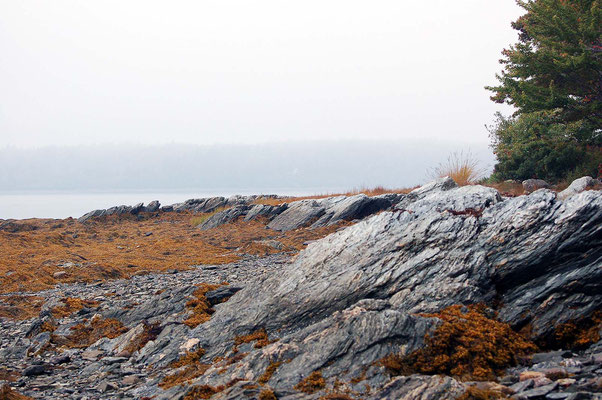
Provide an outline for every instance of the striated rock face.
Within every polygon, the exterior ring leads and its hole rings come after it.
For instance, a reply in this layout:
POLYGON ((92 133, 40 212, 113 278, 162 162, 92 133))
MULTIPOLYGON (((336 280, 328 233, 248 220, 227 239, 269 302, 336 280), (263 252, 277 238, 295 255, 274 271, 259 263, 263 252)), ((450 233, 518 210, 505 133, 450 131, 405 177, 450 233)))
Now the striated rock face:
MULTIPOLYGON (((186 393, 217 390, 214 399, 259 398, 262 390, 271 389, 279 399, 317 399, 328 391, 353 393, 353 398, 386 399, 455 399, 466 390, 466 385, 453 377, 415 375, 392 378, 378 360, 393 353, 407 354, 424 346, 426 336, 442 324, 439 318, 426 315, 453 305, 486 304, 490 313, 517 330, 527 327, 533 339, 543 342, 554 336, 558 325, 590 317, 602 308, 602 192, 587 191, 559 199, 551 190, 540 189, 527 196, 503 199, 495 189, 479 186, 458 187, 447 177, 404 195, 375 197, 357 196, 295 202, 282 209, 270 222, 272 229, 291 229, 309 224, 320 226, 342 219, 357 218, 395 204, 395 208, 372 216, 311 244, 294 259, 254 278, 206 294, 215 311, 209 320, 191 329, 184 324, 186 300, 193 290, 191 284, 178 286, 177 274, 172 277, 165 292, 146 297, 133 309, 104 308, 101 315, 119 320, 128 328, 140 333, 144 320, 160 324, 159 334, 130 356, 118 356, 133 332, 111 339, 102 339, 87 350, 100 350, 109 359, 102 371, 122 362, 151 372, 151 378, 123 392, 126 398, 182 399, 186 393), (169 366, 185 353, 202 347, 198 362, 204 368, 185 385, 162 389, 156 385, 168 374, 179 373, 169 366)), ((592 341, 599 341, 577 357, 573 352, 533 356, 533 364, 542 370, 561 367, 572 368, 573 381, 553 383, 567 374, 529 374, 533 382, 511 388, 526 398, 538 398, 533 390, 555 395, 566 390, 593 392, 602 367, 602 343, 592 327, 592 341)), ((273 206, 242 205, 214 215, 214 224, 228 218, 275 213, 273 206)), ((503 385, 516 385, 525 370, 509 370, 503 385)), ((230 280, 225 274, 211 281, 230 280)), ((38 341, 49 340, 40 332, 38 341)))

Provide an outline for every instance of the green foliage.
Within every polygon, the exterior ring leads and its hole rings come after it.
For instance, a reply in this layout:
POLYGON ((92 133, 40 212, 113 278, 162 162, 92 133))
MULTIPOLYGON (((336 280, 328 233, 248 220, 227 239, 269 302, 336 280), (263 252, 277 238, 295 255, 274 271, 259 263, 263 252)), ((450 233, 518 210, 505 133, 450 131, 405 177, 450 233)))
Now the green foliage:
POLYGON ((602 9, 598 0, 530 0, 517 3, 528 12, 512 24, 513 28, 519 31, 519 42, 502 52, 504 57, 500 62, 505 66, 501 75, 496 75, 501 85, 487 88, 495 93, 491 99, 500 103, 506 102, 517 107, 520 113, 548 110, 557 112, 556 117, 561 121, 567 122, 585 120, 595 128, 600 129, 602 114, 602 51, 601 26, 602 9))
POLYGON ((492 144, 498 160, 493 176, 493 180, 539 178, 554 182, 567 178, 567 175, 580 176, 586 175, 597 176, 602 162, 602 152, 600 147, 586 145, 575 139, 582 131, 589 128, 581 121, 565 124, 556 123, 554 118, 549 116, 548 112, 536 112, 520 115, 516 117, 506 118, 498 113, 495 125, 490 128, 492 144))
POLYGON ((502 74, 496 75, 500 85, 486 88, 493 92, 492 101, 514 105, 517 110, 513 117, 505 119, 498 114, 496 124, 492 130, 493 148, 498 158, 495 174, 499 179, 522 179, 532 177, 553 180, 559 180, 576 171, 596 175, 602 144, 602 11, 599 0, 517 0, 518 4, 527 12, 511 25, 519 32, 519 42, 502 52, 503 56, 500 62, 504 67, 502 74))

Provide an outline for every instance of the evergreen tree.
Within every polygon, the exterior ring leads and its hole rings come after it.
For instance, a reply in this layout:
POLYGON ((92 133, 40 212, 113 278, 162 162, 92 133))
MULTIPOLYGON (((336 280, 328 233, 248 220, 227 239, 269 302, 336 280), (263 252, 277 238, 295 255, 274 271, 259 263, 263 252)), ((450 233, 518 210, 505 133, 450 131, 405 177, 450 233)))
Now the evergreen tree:
POLYGON ((504 51, 500 62, 504 67, 502 73, 497 75, 500 85, 486 88, 493 92, 492 100, 499 103, 509 103, 517 109, 514 117, 498 123, 492 131, 493 147, 499 160, 495 173, 499 179, 535 177, 553 180, 560 179, 573 171, 597 175, 598 160, 602 163, 601 147, 602 143, 602 13, 599 0, 518 0, 517 3, 527 12, 511 25, 519 32, 519 42, 504 51))

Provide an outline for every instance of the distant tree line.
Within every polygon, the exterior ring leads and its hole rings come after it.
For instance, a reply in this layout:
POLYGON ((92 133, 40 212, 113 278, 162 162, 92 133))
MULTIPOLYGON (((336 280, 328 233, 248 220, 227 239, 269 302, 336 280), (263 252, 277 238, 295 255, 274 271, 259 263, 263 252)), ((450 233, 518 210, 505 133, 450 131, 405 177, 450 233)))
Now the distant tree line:
POLYGON ((555 182, 584 175, 597 176, 602 175, 602 40, 601 9, 599 0, 520 0, 516 2, 527 12, 511 24, 520 35, 517 43, 502 51, 503 57, 500 62, 503 66, 502 72, 496 76, 500 85, 485 87, 493 93, 491 99, 498 103, 506 103, 515 107, 516 112, 508 118, 498 112, 494 124, 489 127, 493 148, 497 161, 492 178, 496 180, 538 178, 555 182))

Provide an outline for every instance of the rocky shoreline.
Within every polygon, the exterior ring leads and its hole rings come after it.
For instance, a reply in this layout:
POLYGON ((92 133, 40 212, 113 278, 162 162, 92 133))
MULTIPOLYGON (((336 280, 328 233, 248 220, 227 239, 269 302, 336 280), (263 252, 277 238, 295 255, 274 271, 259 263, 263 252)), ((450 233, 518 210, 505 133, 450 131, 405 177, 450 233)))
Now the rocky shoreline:
MULTIPOLYGON (((480 186, 459 187, 449 178, 436 181, 408 193, 370 197, 362 195, 295 202, 285 207, 251 204, 251 200, 203 200, 187 206, 217 211, 198 228, 212 230, 232 221, 262 216, 268 228, 282 230, 323 226, 345 220, 355 223, 313 243, 296 256, 248 257, 239 262, 217 266, 202 265, 187 271, 147 275, 95 284, 70 284, 34 294, 46 300, 38 317, 20 322, 0 320, 0 370, 12 388, 32 398, 131 399, 439 399, 602 399, 602 193, 581 180, 559 195, 545 188, 514 198, 502 197, 496 189, 480 186), (87 301, 72 308, 72 298, 87 301), (516 336, 512 344, 503 341, 516 336)), ((103 213, 91 212, 84 222, 103 213)))

